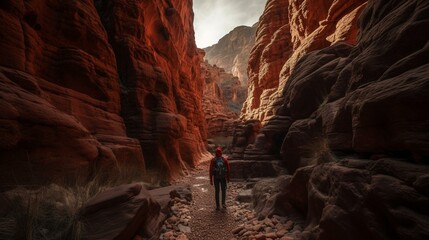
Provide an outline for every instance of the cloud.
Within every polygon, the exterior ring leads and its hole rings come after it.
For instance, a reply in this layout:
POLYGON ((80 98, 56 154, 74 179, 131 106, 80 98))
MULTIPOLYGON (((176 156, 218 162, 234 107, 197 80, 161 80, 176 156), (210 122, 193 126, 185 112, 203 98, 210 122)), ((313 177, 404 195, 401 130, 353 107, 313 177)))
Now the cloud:
POLYGON ((265 6, 266 0, 193 0, 194 17, 194 25, 196 42, 198 47, 202 48, 210 46, 218 42, 219 39, 236 27, 242 25, 250 26, 257 22, 265 6))

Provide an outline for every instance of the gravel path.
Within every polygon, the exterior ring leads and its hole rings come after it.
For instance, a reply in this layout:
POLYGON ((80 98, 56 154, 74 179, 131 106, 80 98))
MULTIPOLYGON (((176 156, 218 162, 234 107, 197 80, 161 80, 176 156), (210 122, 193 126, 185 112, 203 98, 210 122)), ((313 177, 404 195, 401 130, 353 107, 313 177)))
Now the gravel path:
MULTIPOLYGON (((251 208, 249 203, 241 203, 236 201, 237 194, 246 189, 244 182, 234 182, 228 183, 227 192, 227 210, 215 211, 214 187, 210 185, 208 174, 208 169, 209 161, 202 163, 187 176, 179 180, 177 184, 190 184, 192 193, 192 201, 177 198, 173 199, 173 204, 171 208, 172 215, 165 221, 160 239, 163 240, 260 240, 287 240, 300 239, 300 234, 302 230, 301 226, 287 217, 283 217, 275 215, 270 218, 261 219, 257 219, 254 212, 251 208)), ((239 198, 243 198, 242 194, 239 198)))
POLYGON ((203 239, 212 240, 230 239, 234 237, 231 231, 239 225, 232 214, 231 208, 235 203, 236 191, 236 183, 229 183, 227 187, 227 210, 215 211, 214 186, 210 185, 208 174, 208 168, 209 162, 206 162, 199 165, 198 169, 191 174, 192 175, 183 180, 192 186, 193 200, 191 206, 191 216, 190 227, 193 231, 187 236, 192 240, 198 240, 203 239))

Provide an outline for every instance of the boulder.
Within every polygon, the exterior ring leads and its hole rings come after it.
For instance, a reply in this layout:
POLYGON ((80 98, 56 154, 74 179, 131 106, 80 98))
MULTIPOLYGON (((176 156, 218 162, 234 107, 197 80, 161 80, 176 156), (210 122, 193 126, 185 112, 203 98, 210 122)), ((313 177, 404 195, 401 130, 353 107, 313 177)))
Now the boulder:
POLYGON ((236 195, 236 200, 240 202, 251 202, 252 200, 252 189, 248 189, 244 190, 238 193, 237 197, 236 195))
POLYGON ((149 192, 139 183, 133 183, 112 188, 98 194, 87 201, 79 211, 79 221, 84 222, 86 227, 81 239, 131 239, 138 234, 147 238, 151 238, 159 236, 162 224, 164 220, 160 212, 160 204, 153 200, 149 192))
POLYGON ((192 199, 192 193, 189 185, 170 185, 172 186, 163 187, 150 190, 149 191, 153 199, 154 199, 159 203, 161 207, 161 211, 166 215, 170 215, 171 200, 175 198, 183 199, 187 201, 191 201, 192 199))
POLYGON ((302 239, 360 239, 364 238, 379 239, 424 239, 429 236, 429 232, 423 226, 429 223, 428 210, 425 204, 429 201, 429 195, 418 187, 427 183, 426 173, 429 169, 428 166, 409 163, 403 160, 385 158, 374 161, 361 159, 348 158, 338 163, 328 163, 300 168, 292 175, 283 179, 289 179, 282 184, 277 193, 270 190, 275 181, 271 184, 256 185, 254 189, 259 189, 260 194, 254 193, 257 204, 258 213, 261 218, 273 213, 293 215, 306 219, 306 226, 303 232, 302 239))

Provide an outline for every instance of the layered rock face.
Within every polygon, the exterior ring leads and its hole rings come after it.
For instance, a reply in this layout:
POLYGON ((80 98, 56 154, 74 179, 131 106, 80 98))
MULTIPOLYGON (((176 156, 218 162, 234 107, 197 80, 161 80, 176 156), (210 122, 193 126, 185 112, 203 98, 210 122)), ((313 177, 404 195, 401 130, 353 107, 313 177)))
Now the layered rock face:
POLYGON ((1 184, 5 185, 49 181, 78 173, 89 176, 102 167, 111 170, 122 164, 144 172, 145 164, 163 169, 166 178, 179 173, 186 164, 193 165, 197 160, 197 156, 203 152, 203 140, 206 136, 201 105, 203 83, 200 79, 198 54, 193 39, 191 2, 185 1, 175 3, 156 1, 132 4, 125 1, 97 1, 93 2, 61 1, 3 1, 0 5, 1 24, 0 29, 0 122, 0 146, 1 184))
POLYGON ((246 97, 246 93, 247 89, 241 85, 238 78, 229 73, 226 73, 224 69, 210 64, 206 61, 203 61, 204 51, 200 50, 201 61, 201 77, 205 82, 203 102, 203 109, 205 113, 205 116, 208 127, 208 134, 212 136, 215 135, 232 136, 234 125, 238 119, 241 107, 246 97))
POLYGON ((96 1, 97 7, 115 53, 118 64, 119 77, 123 88, 122 95, 122 112, 129 136, 139 139, 148 166, 155 166, 174 176, 182 169, 196 164, 205 150, 203 142, 206 137, 206 128, 202 106, 202 95, 203 83, 200 77, 200 60, 194 40, 192 1, 155 1, 131 2, 125 1, 96 1))
POLYGON ((225 71, 232 74, 238 78, 243 86, 247 86, 248 79, 247 74, 247 65, 251 50, 255 43, 255 36, 257 23, 251 27, 247 26, 241 26, 237 27, 219 40, 218 43, 204 49, 206 53, 205 59, 212 65, 215 65, 221 68, 225 69, 225 71))
POLYGON ((269 1, 258 31, 257 45, 254 49, 250 62, 250 95, 244 108, 243 119, 254 117, 264 121, 250 148, 256 155, 255 147, 263 158, 270 151, 279 155, 292 176, 283 186, 282 194, 273 197, 274 208, 289 213, 296 213, 307 218, 308 225, 303 234, 303 239, 425 239, 429 237, 429 233, 425 227, 429 221, 428 213, 425 205, 429 200, 427 171, 429 159, 428 114, 425 107, 429 102, 429 66, 428 55, 429 34, 422 29, 427 29, 429 18, 429 2, 421 0, 403 1, 389 1, 375 0, 369 2, 362 12, 363 1, 335 1, 333 5, 325 1, 318 1, 319 5, 312 5, 313 11, 303 11, 310 6, 305 1, 288 5, 285 1, 269 1), (290 44, 281 51, 275 51, 267 55, 270 46, 275 47, 275 38, 286 35, 278 33, 285 28, 289 28, 290 44), (268 76, 274 68, 280 70, 270 77, 276 81, 262 81, 261 76, 268 76), (279 21, 277 26, 265 24, 270 15, 279 21), (357 30, 353 20, 359 15, 359 35, 355 38, 357 30), (280 13, 279 7, 283 7, 283 14, 269 14, 270 11, 280 13), (263 63, 279 61, 277 65, 263 63), (296 46, 298 40, 304 45, 296 46), (268 33, 262 37, 264 30, 268 33))
POLYGON ((248 76, 249 80, 248 97, 243 107, 242 119, 258 119, 262 121, 272 116, 281 103, 282 91, 296 64, 303 55, 314 50, 330 46, 336 42, 341 41, 352 44, 355 42, 357 30, 356 19, 366 4, 365 0, 346 1, 306 1, 291 2, 284 0, 269 0, 261 17, 257 28, 255 44, 250 54, 248 76))

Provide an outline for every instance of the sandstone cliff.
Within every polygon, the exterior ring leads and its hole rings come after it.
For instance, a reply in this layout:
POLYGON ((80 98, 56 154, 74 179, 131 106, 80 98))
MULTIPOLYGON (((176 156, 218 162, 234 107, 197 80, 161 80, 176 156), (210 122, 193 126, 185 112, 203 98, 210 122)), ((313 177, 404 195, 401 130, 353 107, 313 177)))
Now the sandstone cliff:
POLYGON ((225 69, 226 72, 230 73, 239 78, 240 81, 243 86, 247 86, 248 79, 247 74, 247 65, 251 50, 255 42, 255 35, 257 23, 252 26, 253 27, 243 26, 237 27, 219 40, 218 43, 204 49, 206 53, 205 59, 208 60, 209 64, 218 66, 219 67, 225 69))
POLYGON ((274 154, 281 158, 292 176, 283 182, 281 191, 268 201, 262 215, 278 211, 289 214, 296 214, 306 218, 307 227, 300 237, 306 239, 425 239, 429 237, 429 232, 425 227, 429 222, 429 213, 424 205, 429 201, 428 182, 429 156, 428 113, 425 106, 429 103, 429 62, 427 56, 429 52, 429 35, 427 31, 429 16, 429 2, 421 0, 401 1, 345 1, 289 2, 280 0, 272 0, 268 3, 257 32, 257 42, 249 62, 249 96, 243 110, 243 119, 256 118, 262 120, 263 126, 243 141, 251 144, 242 153, 253 153, 252 158, 274 154))
POLYGON ((347 42, 351 44, 355 42, 357 30, 356 19, 366 4, 365 0, 347 1, 302 1, 290 3, 285 0, 269 0, 259 22, 256 32, 256 41, 249 58, 248 83, 248 98, 244 104, 242 118, 263 120, 273 115, 274 111, 279 107, 282 90, 297 62, 303 55, 317 49, 327 47, 339 41, 347 42))
POLYGON ((205 82, 203 102, 203 108, 208 128, 208 135, 213 136, 217 136, 221 135, 226 136, 232 136, 234 124, 238 119, 242 105, 246 97, 247 89, 243 86, 241 84, 238 78, 227 72, 222 68, 214 66, 203 60, 204 52, 202 49, 200 53, 201 57, 201 77, 205 82))
POLYGON ((188 165, 194 165, 204 148, 203 142, 206 137, 206 128, 201 106, 203 83, 200 79, 198 53, 194 42, 192 5, 190 1, 149 1, 131 3, 126 1, 3 1, 0 5, 0 85, 0 150, 1 184, 34 183, 59 179, 78 173, 88 176, 103 167, 111 171, 119 166, 127 166, 143 172, 146 165, 161 169, 165 177, 175 176, 188 165))
POLYGON ((128 135, 138 139, 141 144, 144 156, 148 165, 163 169, 168 174, 175 175, 182 169, 196 164, 205 150, 203 142, 206 138, 206 127, 202 105, 202 91, 204 84, 201 80, 199 64, 200 60, 194 39, 192 1, 155 1, 131 2, 125 0, 121 1, 96 1, 96 5, 116 56, 119 76, 122 86, 122 115, 125 121, 128 135))

